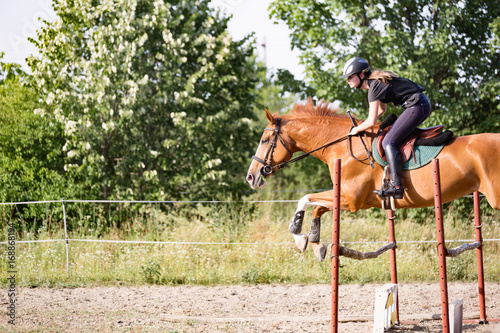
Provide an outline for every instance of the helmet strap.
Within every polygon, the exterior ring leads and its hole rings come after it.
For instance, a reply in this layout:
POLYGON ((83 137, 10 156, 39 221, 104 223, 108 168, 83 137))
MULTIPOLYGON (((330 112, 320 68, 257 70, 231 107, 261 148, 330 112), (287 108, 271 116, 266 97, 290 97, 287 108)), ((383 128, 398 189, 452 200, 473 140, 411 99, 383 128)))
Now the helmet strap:
POLYGON ((360 75, 358 74, 360 73, 356 73, 357 76, 359 80, 359 83, 356 88, 359 89, 360 89, 363 83, 364 79, 361 79, 360 75))

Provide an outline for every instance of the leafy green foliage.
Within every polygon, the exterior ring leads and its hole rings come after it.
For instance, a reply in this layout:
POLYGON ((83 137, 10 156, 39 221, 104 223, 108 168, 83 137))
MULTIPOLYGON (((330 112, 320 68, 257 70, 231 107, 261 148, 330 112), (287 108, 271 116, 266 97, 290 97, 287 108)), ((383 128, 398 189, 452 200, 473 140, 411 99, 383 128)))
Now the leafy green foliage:
POLYGON ((146 282, 150 284, 155 284, 159 282, 161 277, 160 266, 160 264, 152 260, 145 263, 145 264, 141 266, 142 273, 146 282))
MULTIPOLYGON (((27 76, 28 75, 24 72, 19 64, 12 63, 8 63, 0 62, 0 83, 2 84, 5 82, 14 81, 18 82, 19 81, 23 81, 27 76)), ((5 55, 4 52, 0 52, 0 59, 3 59, 4 55, 5 55)))
POLYGON ((291 31, 292 46, 301 51, 301 63, 305 65, 307 85, 314 89, 318 98, 331 101, 340 99, 342 108, 356 110, 365 116, 368 110, 366 96, 360 91, 350 89, 340 77, 344 62, 354 55, 366 58, 374 68, 394 71, 418 83, 426 88, 432 104, 433 113, 427 123, 443 123, 459 134, 466 134, 498 130, 500 122, 498 110, 500 106, 498 96, 500 77, 498 66, 493 65, 500 63, 500 54, 498 50, 499 21, 500 9, 496 0, 434 1, 427 0, 409 1, 386 1, 356 2, 341 0, 324 1, 310 0, 286 0, 273 2, 270 7, 272 17, 286 23, 291 31))
MULTIPOLYGON (((305 94, 312 91, 302 82, 294 79, 292 74, 286 70, 280 70, 269 77, 264 77, 265 73, 260 75, 260 79, 261 85, 258 90, 258 100, 260 105, 254 110, 259 119, 254 123, 255 131, 261 135, 268 122, 265 116, 264 108, 266 108, 272 113, 276 113, 280 114, 289 112, 294 105, 299 102, 299 98, 305 98, 305 94), (284 76, 288 79, 283 80, 284 76)), ((297 194, 296 191, 301 191, 309 189, 326 189, 331 187, 331 181, 328 168, 324 163, 312 157, 301 162, 293 164, 291 164, 286 168, 279 171, 278 175, 268 178, 270 184, 267 188, 274 192, 278 198, 296 198, 297 194)), ((256 149, 259 141, 255 141, 254 146, 256 149)))
MULTIPOLYGON (((27 75, 20 69, 19 65, 0 63, 3 80, 0 85, 0 177, 2 184, 0 191, 0 201, 5 202, 17 202, 59 199, 73 190, 71 186, 65 181, 61 148, 64 143, 62 126, 48 117, 42 117, 34 112, 38 105, 38 96, 35 90, 26 86, 21 82, 27 80, 27 75)), ((32 205, 27 207, 20 206, 13 212, 14 216, 24 211, 24 219, 30 218, 42 214, 44 209, 32 205)))
POLYGON ((222 197, 228 193, 236 193, 245 186, 243 180, 250 146, 256 135, 249 127, 255 97, 253 90, 257 82, 257 67, 253 50, 247 40, 233 41, 226 31, 228 18, 222 17, 209 8, 207 0, 193 1, 184 0, 162 1, 129 0, 76 2, 63 0, 56 0, 53 7, 60 19, 46 24, 38 33, 37 40, 31 40, 38 48, 40 56, 30 60, 34 84, 39 88, 44 100, 43 110, 63 125, 68 139, 64 145, 65 167, 71 177, 86 187, 86 198, 155 199, 208 198, 222 197))

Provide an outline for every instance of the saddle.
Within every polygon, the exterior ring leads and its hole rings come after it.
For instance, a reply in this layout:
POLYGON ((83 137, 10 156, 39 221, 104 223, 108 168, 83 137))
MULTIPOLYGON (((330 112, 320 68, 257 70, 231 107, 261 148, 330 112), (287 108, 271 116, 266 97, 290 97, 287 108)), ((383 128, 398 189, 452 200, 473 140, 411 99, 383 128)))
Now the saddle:
MULTIPOLYGON (((406 162, 413 156, 415 164, 416 160, 415 147, 419 145, 432 146, 440 146, 445 144, 453 138, 453 132, 448 130, 443 132, 444 124, 427 128, 418 128, 413 131, 407 139, 406 139, 400 144, 399 149, 404 164, 406 162)), ((380 156, 385 162, 387 162, 384 150, 382 146, 382 141, 390 128, 397 118, 396 114, 390 113, 379 127, 377 138, 377 149, 380 156)))

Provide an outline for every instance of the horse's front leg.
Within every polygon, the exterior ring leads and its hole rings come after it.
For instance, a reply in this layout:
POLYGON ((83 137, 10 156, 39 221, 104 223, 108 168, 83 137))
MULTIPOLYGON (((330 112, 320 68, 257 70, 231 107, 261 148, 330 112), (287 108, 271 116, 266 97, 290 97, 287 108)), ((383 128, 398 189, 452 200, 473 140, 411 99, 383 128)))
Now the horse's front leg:
POLYGON ((324 244, 320 243, 321 239, 320 235, 321 227, 321 216, 325 213, 331 209, 329 207, 321 206, 316 206, 313 211, 313 218, 311 223, 311 227, 309 232, 308 239, 312 246, 314 252, 316 256, 320 261, 324 261, 327 252, 327 248, 324 244))
POLYGON ((299 200, 297 208, 293 218, 289 226, 289 232, 293 235, 296 245, 302 253, 306 250, 308 243, 308 236, 301 233, 302 229, 303 219, 304 221, 305 209, 310 205, 309 194, 299 200))
POLYGON ((311 224, 311 228, 308 237, 310 243, 316 256, 320 261, 324 261, 327 253, 327 248, 325 244, 320 243, 321 239, 320 235, 321 225, 321 218, 323 214, 332 209, 333 205, 333 190, 312 194, 309 197, 310 201, 314 203, 315 207, 313 211, 313 218, 311 224))
POLYGON ((309 194, 303 197, 299 202, 295 213, 288 230, 293 234, 297 246, 303 253, 306 249, 309 241, 311 242, 315 254, 322 262, 325 258, 326 254, 326 246, 320 243, 320 232, 321 216, 327 211, 331 209, 332 203, 332 190, 315 194, 309 194), (311 228, 309 235, 301 234, 305 210, 309 206, 317 206, 313 212, 313 220, 311 224, 311 228))

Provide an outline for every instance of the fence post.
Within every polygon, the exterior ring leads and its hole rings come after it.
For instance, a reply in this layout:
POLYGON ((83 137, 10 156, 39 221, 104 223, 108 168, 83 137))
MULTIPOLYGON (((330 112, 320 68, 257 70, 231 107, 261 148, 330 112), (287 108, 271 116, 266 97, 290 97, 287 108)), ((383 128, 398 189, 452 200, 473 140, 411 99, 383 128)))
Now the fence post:
POLYGON ((444 232, 444 227, 442 209, 441 186, 440 180, 439 159, 433 159, 434 200, 436 220, 437 238, 437 246, 439 270, 441 293, 442 323, 443 333, 449 333, 449 320, 448 297, 447 280, 446 257, 446 251, 444 232))
POLYGON ((480 312, 479 324, 480 323, 484 324, 487 323, 485 305, 485 290, 484 279, 483 256, 483 242, 481 229, 482 225, 480 210, 480 199, 479 192, 475 191, 473 195, 474 201, 474 210, 475 232, 475 242, 481 242, 481 246, 476 249, 478 279, 479 304, 480 312))
MULTIPOLYGON (((394 223, 395 215, 393 209, 388 209, 386 212, 387 216, 389 231, 389 243, 396 243, 394 223)), ((397 274, 396 251, 396 247, 390 250, 390 257, 391 279, 391 283, 397 285, 398 283, 397 274)), ((399 310, 399 296, 396 299, 396 325, 400 325, 399 310)), ((399 295, 399 288, 397 291, 398 295, 399 295)))
POLYGON ((65 235, 66 253, 66 262, 68 278, 70 277, 69 258, 69 245, 67 229, 66 217, 65 208, 65 202, 64 198, 62 198, 63 214, 64 227, 65 235))
POLYGON ((340 244, 339 246, 340 239, 339 235, 340 223, 340 190, 341 168, 341 159, 335 159, 334 163, 333 196, 333 223, 332 238, 331 277, 332 294, 331 299, 331 333, 338 333, 338 314, 339 282, 339 268, 340 244))

